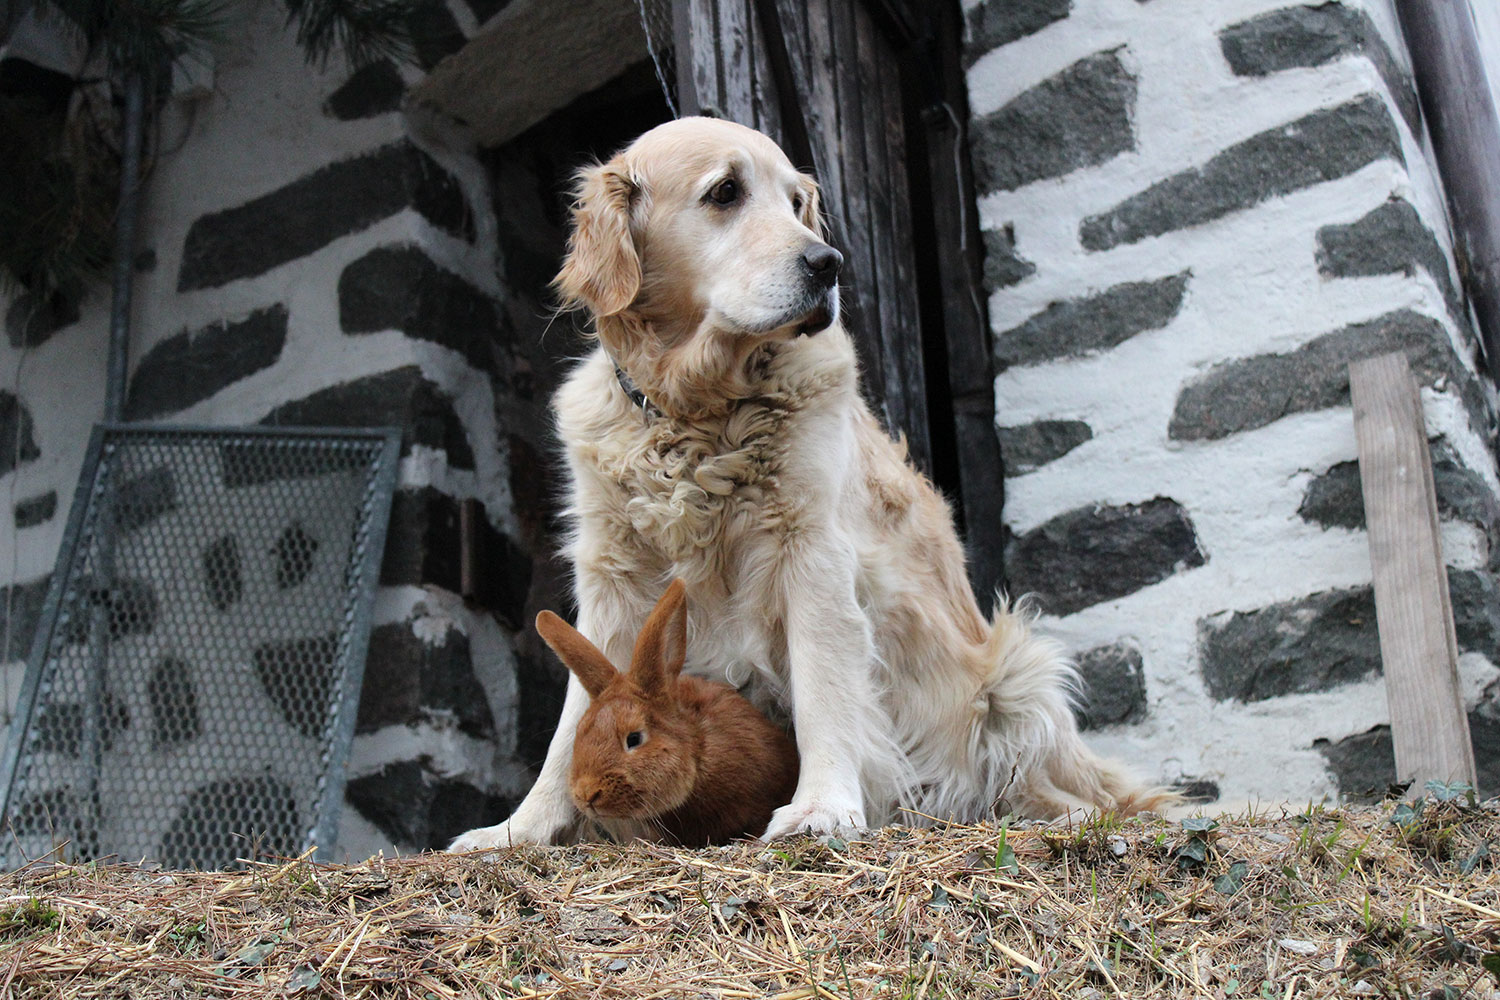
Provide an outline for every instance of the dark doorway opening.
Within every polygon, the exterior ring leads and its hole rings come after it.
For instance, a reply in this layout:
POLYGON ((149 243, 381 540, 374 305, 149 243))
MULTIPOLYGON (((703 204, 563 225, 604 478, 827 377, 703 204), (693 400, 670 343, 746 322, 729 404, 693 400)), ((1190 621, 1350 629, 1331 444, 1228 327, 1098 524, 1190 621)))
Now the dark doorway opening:
MULTIPOLYGON (((671 118, 650 62, 644 61, 550 115, 511 140, 481 153, 493 194, 502 279, 509 289, 508 318, 515 335, 508 367, 512 392, 497 394, 497 423, 506 435, 511 461, 511 490, 523 540, 535 561, 528 613, 571 606, 567 567, 557 551, 560 534, 560 447, 554 436, 548 403, 573 360, 587 349, 582 316, 556 314, 549 286, 565 254, 573 173, 584 164, 605 159, 639 134, 671 118)), ((517 759, 532 766, 541 764, 561 710, 567 674, 528 626, 515 635, 518 705, 517 759)))

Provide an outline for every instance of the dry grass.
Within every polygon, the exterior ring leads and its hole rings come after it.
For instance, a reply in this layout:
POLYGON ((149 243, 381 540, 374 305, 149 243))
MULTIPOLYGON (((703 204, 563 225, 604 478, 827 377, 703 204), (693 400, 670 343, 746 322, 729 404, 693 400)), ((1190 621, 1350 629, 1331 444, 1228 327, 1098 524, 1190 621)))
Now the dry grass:
POLYGON ((327 867, 300 860, 230 873, 170 873, 129 866, 36 866, 0 880, 0 996, 32 997, 775 997, 784 1000, 878 997, 1187 997, 1500 996, 1482 960, 1500 949, 1500 870, 1485 851, 1500 838, 1500 809, 1453 801, 1431 804, 1404 825, 1392 825, 1392 807, 1326 809, 1200 822, 1090 820, 1071 827, 888 829, 851 843, 803 840, 694 851, 639 844, 515 849, 491 859, 432 855, 327 867))

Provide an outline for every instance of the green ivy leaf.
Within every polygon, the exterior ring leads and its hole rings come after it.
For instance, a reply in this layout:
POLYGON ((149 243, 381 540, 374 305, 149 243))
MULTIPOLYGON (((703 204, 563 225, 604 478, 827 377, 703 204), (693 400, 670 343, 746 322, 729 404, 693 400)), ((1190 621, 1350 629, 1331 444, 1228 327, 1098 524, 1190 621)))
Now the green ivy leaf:
POLYGON ((1227 873, 1218 877, 1213 884, 1215 890, 1227 896, 1231 896, 1241 888, 1245 877, 1248 872, 1248 866, 1246 862, 1239 861, 1232 863, 1227 873))

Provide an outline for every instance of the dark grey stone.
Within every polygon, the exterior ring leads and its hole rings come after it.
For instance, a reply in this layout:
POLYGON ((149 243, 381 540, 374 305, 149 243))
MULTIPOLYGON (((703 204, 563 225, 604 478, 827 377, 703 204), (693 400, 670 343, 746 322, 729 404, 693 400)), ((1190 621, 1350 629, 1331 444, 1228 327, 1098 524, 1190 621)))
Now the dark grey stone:
POLYGON ((27 794, 19 794, 15 802, 0 819, 0 829, 8 828, 4 834, 8 836, 13 833, 16 837, 49 836, 58 831, 58 817, 67 816, 77 813, 70 801, 70 789, 62 788, 27 794))
POLYGON ((1172 785, 1172 790, 1178 794, 1186 803, 1195 804, 1210 804, 1218 801, 1221 793, 1219 785, 1213 780, 1191 777, 1185 777, 1172 785))
POLYGON ((60 330, 78 321, 80 317, 79 302, 72 297, 57 293, 45 298, 29 291, 19 294, 6 312, 6 328, 8 340, 13 348, 21 349, 39 346, 60 330))
POLYGON ((1238 143, 1201 165, 1171 176, 1101 214, 1083 220, 1079 235, 1086 250, 1098 251, 1201 224, 1315 184, 1342 177, 1380 159, 1403 160, 1399 134, 1382 101, 1373 94, 1331 109, 1321 110, 1238 143))
POLYGON ((1351 277, 1396 273, 1415 274, 1418 268, 1425 269, 1442 291, 1450 313, 1455 319, 1466 323, 1468 315, 1464 302, 1451 276, 1446 255, 1433 233, 1425 226, 1413 206, 1403 199, 1394 198, 1351 224, 1323 226, 1317 233, 1317 260, 1320 273, 1328 277, 1351 277))
POLYGON ((337 633, 261 644, 254 649, 252 659, 263 690, 288 724, 309 739, 321 739, 329 719, 328 710, 337 674, 339 645, 337 633))
POLYGON ((1015 189, 1037 180, 1060 176, 1083 167, 1099 165, 1135 147, 1132 119, 1136 97, 1136 81, 1113 51, 1087 57, 1018 96, 1003 107, 974 121, 969 134, 977 188, 981 192, 1015 189))
POLYGON ((223 321, 192 332, 185 330, 152 347, 140 361, 131 377, 124 409, 127 420, 146 420, 178 411, 207 398, 235 382, 273 365, 279 358, 287 336, 288 313, 285 306, 278 304, 256 311, 240 321, 223 321))
POLYGON ((434 342, 462 354, 471 365, 483 371, 495 370, 494 343, 513 340, 502 328, 502 317, 493 298, 433 262, 419 247, 409 244, 377 248, 346 266, 339 279, 338 288, 341 328, 348 334, 375 333, 396 328, 412 338, 434 342))
MULTIPOLYGON (((88 723, 85 706, 81 704, 52 702, 42 707, 32 725, 32 753, 56 753, 76 758, 82 752, 85 730, 88 723)), ((100 746, 107 751, 113 749, 116 739, 131 724, 127 703, 107 690, 103 694, 99 721, 100 746)))
POLYGON ((436 225, 460 238, 472 239, 472 219, 458 182, 424 153, 405 140, 359 156, 332 163, 281 188, 239 206, 195 219, 186 238, 178 284, 178 291, 214 287, 257 274, 312 253, 337 238, 365 229, 381 220, 411 206, 436 225))
POLYGON ((1005 564, 1014 593, 1035 593, 1047 613, 1063 616, 1101 602, 1119 598, 1166 579, 1181 570, 1204 565, 1205 559, 1186 511, 1172 499, 1156 498, 1145 503, 1116 507, 1095 506, 1069 511, 1012 540, 1007 547, 1005 564))
POLYGON ((116 526, 123 532, 137 531, 177 508, 176 480, 171 467, 160 466, 122 481, 118 486, 114 505, 116 526))
POLYGON ((1312 745, 1324 756, 1333 775, 1341 796, 1347 801, 1368 803, 1378 801, 1397 780, 1391 732, 1389 725, 1378 725, 1364 732, 1333 742, 1326 739, 1315 740, 1312 745))
POLYGON ((51 582, 50 575, 36 580, 0 586, 0 637, 8 637, 9 642, 0 652, 3 662, 16 662, 27 658, 51 582))
POLYGON ((1062 456, 1092 438, 1092 430, 1085 422, 1074 420, 1044 420, 1025 425, 998 428, 998 432, 1005 471, 1008 476, 1017 476, 1030 472, 1062 456))
POLYGON ((451 713, 462 732, 479 739, 494 739, 495 726, 485 691, 474 675, 469 639, 457 630, 450 630, 440 644, 430 644, 415 636, 409 621, 378 626, 372 630, 356 727, 356 732, 368 732, 390 725, 409 725, 420 721, 432 712, 451 713))
POLYGON ((112 586, 107 588, 96 583, 92 577, 84 576, 78 579, 59 613, 58 630, 64 643, 73 644, 89 641, 95 608, 102 610, 111 640, 131 635, 145 635, 153 632, 159 611, 155 590, 149 581, 128 576, 117 578, 112 586))
POLYGON ((996 361, 1001 370, 1013 365, 1038 363, 1068 357, 1087 355, 1112 348, 1139 333, 1164 327, 1176 316, 1182 306, 1190 272, 1183 272, 1174 276, 1148 281, 1121 284, 1087 297, 1053 303, 1018 326, 997 335, 995 339, 996 361))
MULTIPOLYGON (((461 544, 459 502, 431 486, 398 489, 394 496, 380 578, 381 585, 435 585, 456 593, 461 592, 460 565, 461 544)), ((481 509, 475 546, 476 564, 483 568, 473 601, 496 614, 514 631, 527 622, 526 603, 531 584, 532 560, 512 539, 494 529, 481 509)))
POLYGON ((447 6, 445 0, 411 0, 411 9, 407 19, 410 34, 418 63, 424 71, 430 71, 445 57, 463 47, 467 40, 447 6))
POLYGON ((0 476, 4 476, 20 465, 40 457, 40 451, 34 438, 34 426, 31 414, 14 393, 0 389, 0 476))
MULTIPOLYGON (((1378 673, 1381 669, 1378 628, 1371 586, 1324 592, 1261 609, 1202 619, 1198 627, 1203 674, 1210 695, 1219 700, 1257 701, 1286 694, 1322 691, 1378 673)), ((1500 581, 1490 572, 1449 569, 1447 573, 1459 651, 1478 652, 1500 665, 1500 581)))
MULTIPOLYGON (((344 427, 394 426, 404 428, 403 455, 415 444, 444 449, 450 468, 474 469, 474 456, 464 429, 455 412, 450 397, 424 376, 415 365, 342 383, 277 407, 259 422, 265 425, 339 426, 344 427)), ((231 485, 249 485, 267 480, 264 463, 248 461, 253 456, 247 452, 243 460, 231 459, 233 470, 226 465, 226 481, 231 485)))
POLYGON ((1320 66, 1350 55, 1366 55, 1380 74, 1414 134, 1420 135, 1421 111, 1413 80, 1402 70, 1384 39, 1366 13, 1336 2, 1274 10, 1227 28, 1220 35, 1221 50, 1232 69, 1239 76, 1264 76, 1291 68, 1320 66))
POLYGON ((164 868, 210 870, 236 867, 240 859, 296 857, 302 848, 300 833, 311 826, 311 817, 303 817, 290 788, 269 776, 214 781, 192 791, 161 843, 159 859, 164 868))
POLYGON ((1081 729, 1092 729, 1137 721, 1145 716, 1147 710, 1146 689, 1141 652, 1131 645, 1120 643, 1089 650, 1078 657, 1077 665, 1084 683, 1085 702, 1075 709, 1081 729))
POLYGON ((1447 332, 1439 321, 1407 309, 1325 334, 1287 354, 1261 355, 1223 363, 1185 385, 1179 393, 1168 431, 1173 440, 1216 440, 1241 431, 1259 428, 1290 414, 1324 409, 1349 404, 1348 362, 1399 350, 1405 351, 1415 376, 1428 387, 1444 377, 1454 384, 1472 413, 1482 416, 1487 408, 1476 382, 1454 353, 1447 332))
POLYGON ((984 250, 983 280, 986 290, 991 292, 1020 283, 1036 271, 1036 265, 1020 256, 1016 250, 1013 226, 1008 225, 1000 229, 987 229, 982 231, 984 250))
POLYGON ((1458 570, 1449 568, 1447 573, 1458 648, 1464 652, 1477 652, 1487 657, 1493 665, 1500 666, 1500 575, 1482 570, 1458 570))
POLYGON ((1034 33, 1051 24, 1064 19, 1069 15, 1072 5, 1071 0, 986 0, 978 6, 969 10, 967 18, 967 35, 964 48, 966 67, 971 65, 981 56, 993 49, 1034 33))
POLYGON ((14 508, 14 516, 15 526, 18 530, 43 524, 55 516, 57 508, 57 495, 56 490, 17 502, 14 508))
POLYGON ((202 735, 202 728, 198 711, 192 665, 185 660, 169 656, 161 660, 152 671, 147 690, 152 720, 152 746, 154 750, 166 750, 194 741, 202 735))
MULTIPOLYGON (((1381 725, 1335 742, 1324 739, 1314 740, 1313 747, 1323 754, 1333 774, 1341 795, 1346 801, 1367 803, 1381 799, 1397 780, 1391 731, 1389 725, 1381 725)), ((1475 755, 1478 793, 1485 798, 1500 794, 1500 717, 1493 713, 1491 704, 1482 704, 1467 714, 1471 745, 1475 755)))
POLYGON ((231 533, 218 538, 205 549, 203 556, 204 585, 210 601, 219 611, 227 611, 242 598, 244 589, 238 539, 231 533))
POLYGON ((359 68, 326 100, 323 107, 325 114, 337 119, 346 121, 362 119, 398 110, 405 94, 405 83, 395 65, 389 59, 380 59, 359 68))
POLYGON ((512 801, 487 794, 469 784, 444 778, 432 772, 420 760, 388 764, 380 772, 351 780, 346 787, 346 801, 394 843, 406 848, 420 850, 445 848, 455 836, 470 829, 494 824, 506 818, 515 807, 512 801))
MULTIPOLYGON (((1441 438, 1430 444, 1434 483, 1439 515, 1443 519, 1467 521, 1480 527, 1492 536, 1492 541, 1500 541, 1500 502, 1479 475, 1462 464, 1453 450, 1441 438)), ((1336 464, 1310 482, 1297 512, 1303 519, 1327 527, 1365 529, 1366 523, 1361 480, 1357 460, 1336 464)))
POLYGON ((275 558, 275 577, 278 588, 284 590, 293 588, 304 582, 313 571, 317 552, 320 546, 318 540, 307 532, 300 523, 294 523, 282 530, 273 546, 273 554, 275 558))
POLYGON ((1217 700, 1259 701, 1286 694, 1321 691, 1377 673, 1381 664, 1372 590, 1367 587, 1328 591, 1253 611, 1206 618, 1197 623, 1203 676, 1209 694, 1217 700))

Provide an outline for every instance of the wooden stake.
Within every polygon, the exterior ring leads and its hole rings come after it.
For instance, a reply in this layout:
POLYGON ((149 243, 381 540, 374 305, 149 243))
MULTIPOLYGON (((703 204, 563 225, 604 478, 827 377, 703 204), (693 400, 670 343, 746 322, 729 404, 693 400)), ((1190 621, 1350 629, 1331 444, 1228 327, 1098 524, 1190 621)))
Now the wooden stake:
POLYGON ((1445 564, 1441 552, 1435 491, 1419 391, 1402 352, 1350 363, 1350 381, 1373 574, 1379 639, 1389 705, 1398 782, 1412 782, 1415 795, 1427 780, 1476 782, 1475 764, 1457 670, 1457 649, 1445 564))

